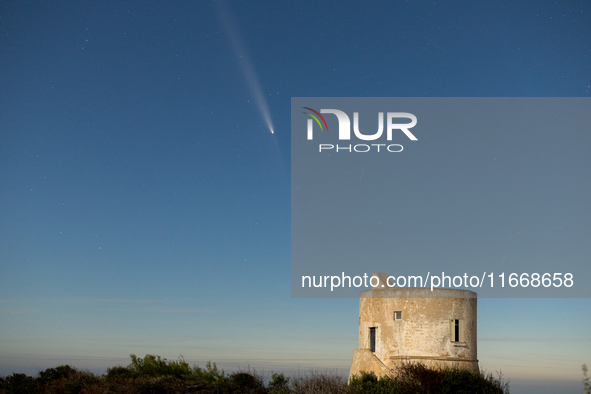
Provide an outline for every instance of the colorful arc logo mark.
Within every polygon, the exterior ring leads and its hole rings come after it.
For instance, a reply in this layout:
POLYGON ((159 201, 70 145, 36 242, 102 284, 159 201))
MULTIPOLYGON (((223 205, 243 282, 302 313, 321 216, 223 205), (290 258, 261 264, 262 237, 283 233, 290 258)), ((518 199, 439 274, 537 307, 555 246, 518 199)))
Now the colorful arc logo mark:
POLYGON ((320 113, 313 109, 308 107, 303 107, 303 108, 313 112, 314 114, 307 112, 302 112, 312 117, 318 124, 320 127, 322 131, 323 129, 323 128, 322 124, 318 118, 318 117, 323 120, 322 121, 328 132, 328 127, 324 118, 320 113))

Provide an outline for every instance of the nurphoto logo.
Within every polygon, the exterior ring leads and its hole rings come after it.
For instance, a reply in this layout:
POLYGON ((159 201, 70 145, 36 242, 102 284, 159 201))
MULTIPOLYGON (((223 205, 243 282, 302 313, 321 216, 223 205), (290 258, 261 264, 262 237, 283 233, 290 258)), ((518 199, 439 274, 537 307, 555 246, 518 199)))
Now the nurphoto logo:
MULTIPOLYGON (((314 124, 316 123, 321 131, 328 130, 328 126, 323 114, 332 114, 336 116, 338 121, 338 139, 341 141, 351 140, 351 124, 349 116, 343 111, 336 109, 320 109, 320 112, 308 107, 302 107, 311 112, 302 112, 310 117, 307 121, 307 140, 314 140, 314 124)), ((400 131, 412 141, 417 141, 417 137, 409 130, 418 124, 416 116, 410 113, 402 112, 388 112, 386 115, 386 140, 391 142, 394 131, 400 131), (408 119, 411 123, 395 123, 394 119, 408 119)), ((402 152, 403 146, 399 144, 389 144, 381 143, 347 145, 331 144, 324 144, 319 144, 319 152, 328 151, 340 152, 340 151, 364 153, 373 150, 380 152, 402 152)), ((372 134, 364 134, 359 129, 359 112, 353 112, 353 131, 356 138, 363 141, 375 141, 382 137, 384 130, 384 112, 378 112, 378 131, 372 134)))

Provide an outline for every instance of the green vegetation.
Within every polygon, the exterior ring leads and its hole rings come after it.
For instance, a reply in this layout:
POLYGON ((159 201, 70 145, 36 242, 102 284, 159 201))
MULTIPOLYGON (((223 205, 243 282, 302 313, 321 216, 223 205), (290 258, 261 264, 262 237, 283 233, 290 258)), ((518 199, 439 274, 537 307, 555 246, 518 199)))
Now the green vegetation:
POLYGON ((177 361, 168 360, 159 356, 150 355, 140 358, 132 354, 129 366, 116 366, 108 369, 106 375, 99 376, 64 365, 42 371, 36 378, 16 373, 4 378, 0 378, 0 394, 151 394, 182 394, 186 393, 221 394, 241 393, 250 394, 364 394, 368 393, 383 394, 449 394, 454 393, 509 394, 508 383, 503 383, 502 379, 481 373, 473 373, 458 369, 432 369, 420 364, 406 364, 397 369, 395 377, 377 377, 372 373, 366 373, 353 377, 348 385, 344 378, 335 374, 310 372, 307 376, 287 377, 280 373, 272 373, 267 385, 263 376, 250 369, 229 374, 217 368, 215 363, 208 362, 203 369, 197 366, 190 366, 182 357, 177 361))
POLYGON ((504 382, 501 377, 495 378, 490 374, 472 372, 456 368, 431 369, 421 364, 405 364, 398 369, 396 377, 377 377, 372 373, 364 373, 351 379, 350 384, 353 393, 398 394, 413 394, 417 393, 432 394, 509 394, 509 384, 504 382))
POLYGON ((588 368, 586 364, 583 364, 582 367, 584 378, 583 377, 584 393, 587 394, 591 394, 591 386, 590 379, 588 376, 588 368))

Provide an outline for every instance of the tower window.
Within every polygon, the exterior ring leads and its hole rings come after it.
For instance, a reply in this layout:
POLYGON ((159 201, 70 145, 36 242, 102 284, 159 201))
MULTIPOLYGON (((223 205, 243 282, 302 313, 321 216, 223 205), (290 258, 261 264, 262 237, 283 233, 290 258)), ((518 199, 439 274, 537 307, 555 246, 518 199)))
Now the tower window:
POLYGON ((370 330, 370 348, 371 352, 375 352, 376 348, 376 329, 375 327, 371 327, 370 330))
POLYGON ((464 323, 463 319, 453 319, 451 320, 450 321, 450 338, 451 342, 464 342, 464 323))
POLYGON ((402 312, 400 311, 395 311, 394 314, 394 320, 402 320, 402 312))

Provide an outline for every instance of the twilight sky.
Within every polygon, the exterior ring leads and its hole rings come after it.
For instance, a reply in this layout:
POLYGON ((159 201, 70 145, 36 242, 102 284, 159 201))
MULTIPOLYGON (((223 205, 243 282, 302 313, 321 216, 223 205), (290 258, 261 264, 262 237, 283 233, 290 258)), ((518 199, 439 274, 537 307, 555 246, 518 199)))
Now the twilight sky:
MULTIPOLYGON (((30 373, 64 362, 101 373, 109 366, 128 363, 129 354, 158 354, 171 360, 182 354, 189 362, 201 364, 210 359, 228 370, 249 365, 268 371, 294 371, 315 368, 348 371, 353 349, 357 347, 357 299, 291 299, 290 290, 290 97, 324 96, 472 97, 589 97, 591 86, 591 6, 587 1, 555 2, 520 1, 388 2, 155 1, 93 2, 19 2, 0 3, 0 374, 30 373), (270 134, 264 109, 266 105, 275 133, 270 134)), ((580 392, 581 364, 591 362, 590 299, 480 299, 478 312, 479 362, 484 369, 504 371, 516 393, 534 391, 531 379, 564 392, 580 392)))

